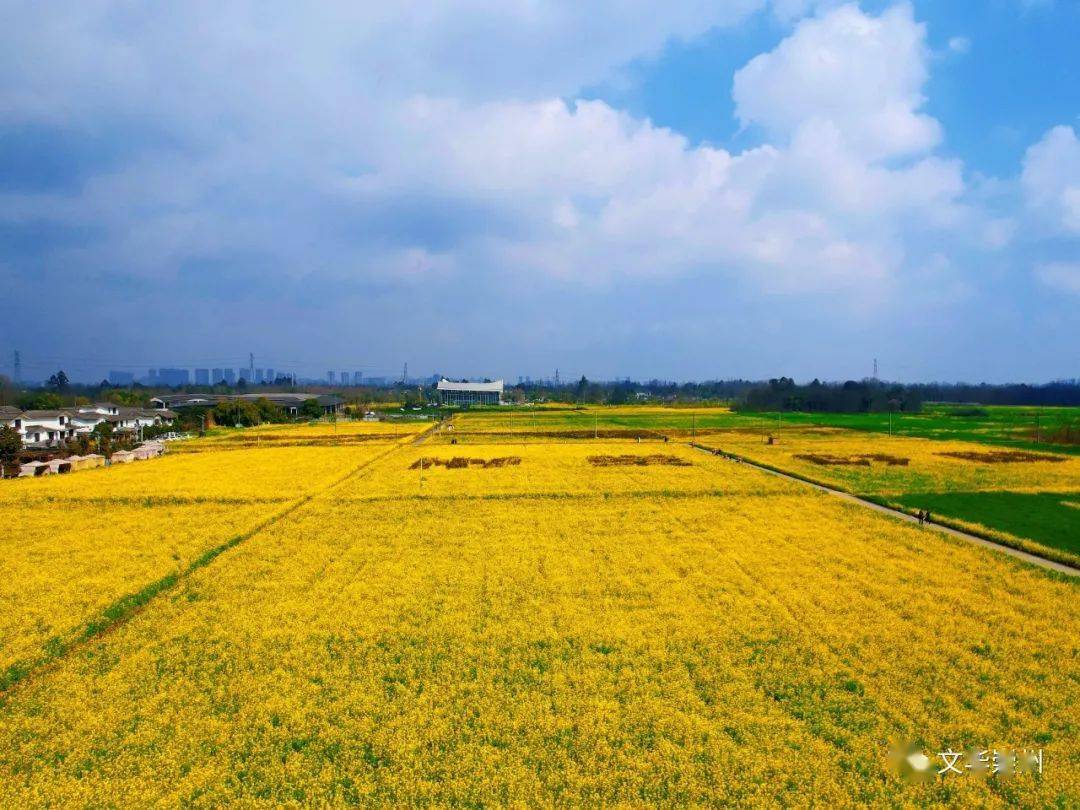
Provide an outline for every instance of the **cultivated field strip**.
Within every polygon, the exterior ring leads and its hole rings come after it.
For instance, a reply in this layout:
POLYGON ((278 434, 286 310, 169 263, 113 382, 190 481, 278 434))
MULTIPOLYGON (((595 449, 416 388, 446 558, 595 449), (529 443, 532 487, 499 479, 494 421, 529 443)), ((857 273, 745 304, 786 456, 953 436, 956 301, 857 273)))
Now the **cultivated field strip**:
POLYGON ((379 451, 379 443, 364 446, 327 448, 304 446, 248 450, 225 453, 188 454, 172 452, 152 461, 95 469, 70 475, 7 481, 0 489, 0 503, 28 503, 40 498, 59 498, 72 500, 120 497, 177 498, 228 498, 255 499, 276 498, 293 499, 319 491, 355 465, 357 459, 369 457, 379 451))
POLYGON ((935 522, 1074 568, 1080 565, 1080 517, 1063 504, 1080 488, 1080 457, 1042 451, 989 448, 967 443, 860 435, 850 431, 792 429, 778 443, 770 445, 740 433, 713 434, 698 445, 703 449, 719 450, 776 471, 913 513, 924 507, 932 507, 935 522))
POLYGON ((670 446, 619 447, 619 454, 686 454, 692 466, 593 466, 588 455, 613 455, 602 442, 587 449, 529 447, 517 466, 437 466, 421 490, 413 462, 423 454, 453 456, 461 446, 430 445, 401 449, 338 480, 205 570, 194 571, 132 618, 12 695, 0 716, 0 803, 135 801, 153 801, 215 805, 234 800, 303 805, 319 797, 335 802, 806 804, 811 799, 832 805, 955 802, 978 805, 1049 804, 1080 795, 1076 725, 1070 708, 1079 699, 1077 669, 1059 665, 1078 656, 1075 586, 736 464, 670 446), (1055 766, 1039 780, 908 787, 888 776, 887 739, 921 739, 927 746, 1042 746, 1055 766))
POLYGON ((426 497, 462 497, 533 496, 545 494, 612 495, 657 492, 683 493, 704 492, 719 494, 797 492, 799 487, 749 469, 734 468, 723 459, 713 458, 676 443, 646 443, 588 442, 517 445, 448 445, 429 442, 400 454, 392 465, 383 465, 379 474, 358 487, 345 486, 337 495, 344 498, 380 498, 419 495, 426 497), (643 457, 651 463, 639 465, 612 466, 596 461, 622 455, 643 457), (497 467, 467 462, 489 462, 509 458, 518 463, 497 467), (462 467, 448 466, 456 459, 466 464, 462 467), (419 460, 424 459, 424 471, 419 470, 419 460))
POLYGON ((883 495, 959 491, 1074 492, 1080 480, 1080 457, 1047 452, 993 449, 966 442, 941 441, 913 438, 896 438, 836 430, 805 431, 794 429, 781 432, 777 444, 763 444, 758 436, 737 432, 715 433, 703 444, 741 455, 751 460, 834 485, 854 493, 883 495), (902 463, 889 463, 880 459, 887 459, 902 463))
POLYGON ((149 463, 103 469, 77 477, 22 481, 0 493, 0 514, 8 513, 0 541, 0 693, 8 691, 38 669, 125 618, 161 592, 173 587, 179 578, 207 564, 221 552, 282 517, 311 497, 312 478, 328 489, 401 442, 374 444, 335 455, 311 465, 324 451, 299 450, 249 458, 239 467, 232 457, 208 459, 194 466, 188 457, 168 457, 149 463), (155 475, 164 477, 159 490, 179 492, 221 492, 236 493, 220 499, 207 494, 144 495, 155 475), (280 493, 277 497, 244 497, 255 487, 280 493), (341 463, 349 465, 342 476, 341 463))

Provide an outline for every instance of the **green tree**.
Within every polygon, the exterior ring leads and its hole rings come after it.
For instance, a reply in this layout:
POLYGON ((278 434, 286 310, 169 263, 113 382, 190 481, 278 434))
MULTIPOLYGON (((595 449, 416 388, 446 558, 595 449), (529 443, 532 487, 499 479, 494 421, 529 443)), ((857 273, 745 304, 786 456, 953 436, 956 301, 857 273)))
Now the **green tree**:
POLYGON ((304 401, 300 408, 300 414, 306 417, 316 419, 322 417, 324 413, 323 407, 315 397, 304 401))
POLYGON ((108 422, 101 422, 94 427, 91 434, 97 445, 98 452, 103 455, 110 456, 112 451, 114 431, 112 424, 108 422))
POLYGON ((26 393, 18 398, 18 406, 24 410, 55 410, 63 407, 63 401, 59 394, 51 392, 39 392, 26 393))
POLYGON ((8 425, 0 426, 0 465, 4 466, 8 466, 17 462, 19 455, 22 450, 22 440, 18 431, 8 425))
POLYGON ((581 402, 585 401, 588 391, 589 383, 584 374, 576 385, 575 394, 576 401, 581 402))
POLYGON ((248 427, 257 425, 262 423, 263 419, 259 409, 255 403, 245 400, 229 400, 217 404, 212 410, 214 421, 218 424, 228 426, 238 425, 248 427))
POLYGON ((49 377, 46 383, 47 387, 59 393, 66 392, 69 386, 69 378, 63 370, 60 370, 49 377))
POLYGON ((257 409, 262 422, 277 423, 286 421, 284 410, 264 397, 260 397, 255 403, 257 409))
POLYGON ((81 433, 76 436, 75 443, 75 449, 78 455, 88 455, 91 451, 91 438, 89 434, 85 433, 81 433))
POLYGON ((150 402, 146 392, 129 389, 114 389, 109 392, 107 396, 108 401, 114 404, 135 407, 145 407, 150 402))

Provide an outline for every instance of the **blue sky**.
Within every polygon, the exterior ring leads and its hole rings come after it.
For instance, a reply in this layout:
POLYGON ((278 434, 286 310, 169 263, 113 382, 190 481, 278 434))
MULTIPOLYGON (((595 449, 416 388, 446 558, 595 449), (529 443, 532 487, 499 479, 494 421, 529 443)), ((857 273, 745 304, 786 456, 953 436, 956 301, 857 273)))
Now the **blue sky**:
MULTIPOLYGON (((943 123, 947 136, 943 149, 964 159, 970 170, 1003 177, 1015 173, 1026 148, 1051 127, 1080 115, 1080 64, 1074 43, 1080 34, 1080 3, 994 0, 980 3, 981 13, 971 14, 971 4, 922 1, 913 4, 917 18, 927 24, 928 45, 936 55, 926 90, 926 110, 943 123), (959 53, 949 47, 954 40, 959 53)), ((789 25, 768 13, 753 15, 741 26, 716 29, 691 41, 671 40, 660 55, 633 61, 623 69, 630 80, 604 83, 583 89, 583 96, 601 98, 684 134, 694 142, 713 142, 736 150, 760 142, 760 133, 741 131, 729 93, 719 91, 710 78, 732 74, 757 54, 771 50, 792 31, 789 25)), ((861 8, 876 14, 893 4, 885 2, 862 2, 861 8)))
POLYGON ((191 3, 181 10, 98 1, 48 8, 0 2, 0 200, 0 372, 19 348, 27 377, 43 377, 59 366, 86 380, 118 367, 245 365, 248 350, 264 365, 311 375, 337 369, 472 375, 700 378, 792 376, 840 379, 868 375, 877 356, 883 376, 905 380, 1043 380, 1080 375, 1080 4, 1058 0, 988 0, 973 15, 970 4, 765 0, 571 3, 439 2, 386 7, 328 3, 308 11, 284 3, 191 3))

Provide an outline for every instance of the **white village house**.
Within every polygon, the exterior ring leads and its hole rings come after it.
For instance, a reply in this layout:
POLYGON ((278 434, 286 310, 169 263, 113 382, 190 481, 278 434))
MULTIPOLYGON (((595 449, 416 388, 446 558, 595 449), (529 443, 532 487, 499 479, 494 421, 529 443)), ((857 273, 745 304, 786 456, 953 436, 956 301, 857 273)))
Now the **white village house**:
POLYGON ((58 447, 82 434, 90 434, 98 424, 109 422, 115 431, 126 432, 136 432, 141 428, 154 425, 171 424, 175 418, 175 413, 167 409, 148 409, 117 406, 110 403, 97 403, 89 406, 52 410, 33 410, 23 411, 10 406, 0 407, 0 423, 14 428, 20 435, 24 446, 34 448, 58 447))

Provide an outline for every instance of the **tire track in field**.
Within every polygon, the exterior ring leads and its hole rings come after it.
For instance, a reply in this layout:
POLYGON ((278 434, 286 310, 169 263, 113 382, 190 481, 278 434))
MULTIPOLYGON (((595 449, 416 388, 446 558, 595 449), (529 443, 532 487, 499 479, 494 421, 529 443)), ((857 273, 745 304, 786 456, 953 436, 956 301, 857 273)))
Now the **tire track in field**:
MULTIPOLYGON (((336 489, 381 461, 406 446, 404 441, 398 441, 385 451, 359 464, 344 475, 317 491, 288 502, 287 506, 247 530, 205 551, 179 572, 171 572, 135 592, 121 597, 108 606, 97 616, 91 619, 66 640, 47 646, 37 659, 15 662, 0 672, 0 709, 17 689, 31 683, 35 678, 48 672, 74 652, 114 631, 140 613, 158 597, 172 591, 200 570, 208 566, 221 555, 284 520, 294 513, 316 500, 327 496, 336 489)), ((420 443, 434 427, 427 429, 414 439, 414 443, 420 443)))

